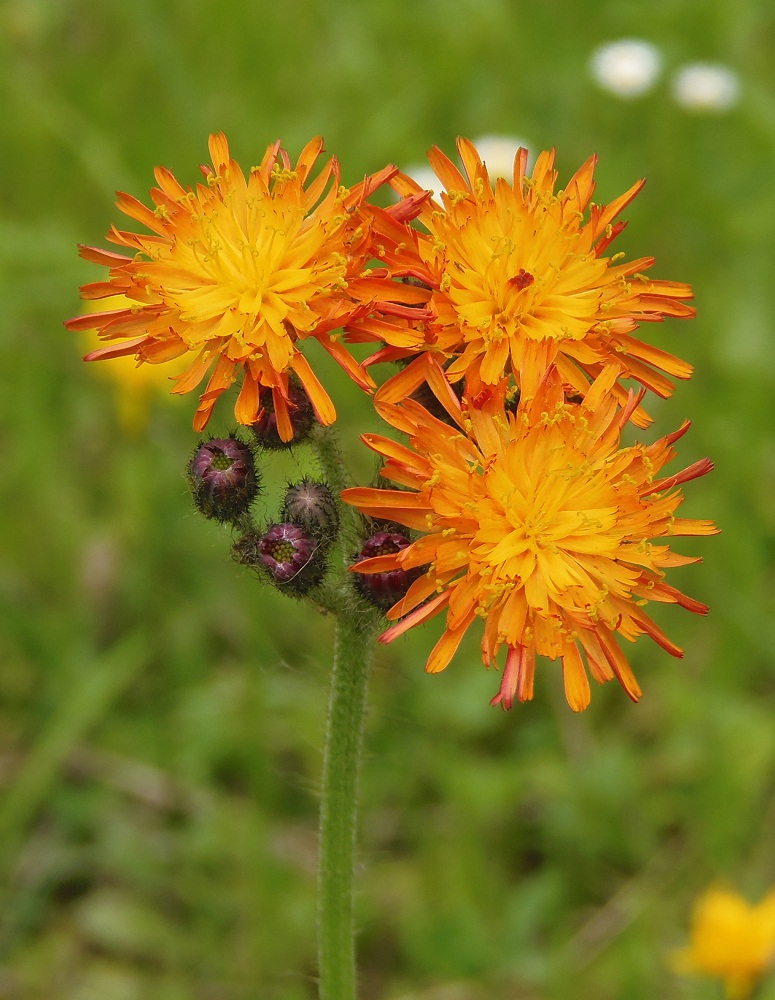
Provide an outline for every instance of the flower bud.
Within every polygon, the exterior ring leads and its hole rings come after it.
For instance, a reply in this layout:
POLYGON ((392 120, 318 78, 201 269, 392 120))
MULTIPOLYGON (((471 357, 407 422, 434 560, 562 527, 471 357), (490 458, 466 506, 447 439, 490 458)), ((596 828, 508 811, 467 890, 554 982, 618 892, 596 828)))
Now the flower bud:
POLYGON ((228 438, 217 438, 201 442, 193 454, 188 467, 188 478, 194 502, 197 508, 205 517, 223 522, 235 521, 248 511, 258 492, 258 479, 252 451, 247 445, 233 435, 228 438))
MULTIPOLYGON (((426 381, 424 382, 412 393, 410 398, 418 402, 433 416, 445 423, 454 426, 454 421, 426 381)), ((458 400, 462 399, 464 382, 450 383, 450 388, 458 400)))
MULTIPOLYGON (((421 573, 419 567, 407 570, 399 568, 378 573, 355 573, 358 587, 363 596, 381 610, 386 611, 406 594, 411 584, 421 573)), ((388 555, 399 552, 412 542, 403 532, 381 530, 374 533, 365 543, 358 556, 356 561, 383 555, 388 555)))
POLYGON ((264 408, 260 417, 252 426, 253 433, 260 444, 269 450, 283 450, 306 440, 317 421, 312 405, 306 392, 300 384, 290 381, 288 389, 288 406, 290 419, 293 429, 293 438, 289 441, 283 441, 278 432, 276 415, 272 394, 267 392, 263 398, 264 408))
POLYGON ((303 480, 290 486, 285 495, 282 517, 284 521, 296 524, 304 528, 312 534, 323 549, 328 550, 338 536, 339 524, 339 514, 336 501, 332 492, 327 485, 309 478, 303 480))
POLYGON ((298 593, 305 593, 321 581, 325 572, 325 563, 317 541, 299 525, 286 522, 271 525, 263 535, 249 533, 241 538, 235 546, 235 553, 238 560, 244 564, 256 567, 264 567, 277 585, 288 588, 298 593))

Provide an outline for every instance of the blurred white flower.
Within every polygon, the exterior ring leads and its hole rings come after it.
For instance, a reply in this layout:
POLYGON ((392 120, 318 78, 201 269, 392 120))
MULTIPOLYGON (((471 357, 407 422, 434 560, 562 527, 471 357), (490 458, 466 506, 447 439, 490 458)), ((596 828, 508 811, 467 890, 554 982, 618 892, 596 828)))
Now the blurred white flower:
POLYGON ((656 81, 661 70, 662 60, 659 50, 649 42, 639 39, 622 39, 602 46, 594 51, 590 60, 590 71, 599 86, 623 98, 634 98, 647 92, 656 81))
POLYGON ((428 164, 410 166, 402 171, 424 189, 431 191, 434 197, 438 200, 443 190, 443 185, 434 172, 428 164))
POLYGON ((673 81, 673 93, 676 100, 681 106, 690 111, 703 112, 723 112, 732 107, 737 101, 740 91, 740 82, 736 73, 725 65, 698 62, 685 65, 678 70, 673 81))
POLYGON ((487 135, 474 140, 474 144, 487 167, 491 180, 501 177, 511 181, 513 177, 513 168, 515 155, 520 147, 529 148, 528 144, 523 140, 513 137, 505 136, 487 135))
MULTIPOLYGON (((517 138, 504 136, 486 135, 474 141, 474 144, 487 167, 489 175, 492 181, 500 177, 512 181, 514 159, 520 147, 528 148, 527 143, 517 138)), ((403 171, 423 188, 431 191, 438 201, 444 188, 442 183, 428 164, 410 166, 403 171)))

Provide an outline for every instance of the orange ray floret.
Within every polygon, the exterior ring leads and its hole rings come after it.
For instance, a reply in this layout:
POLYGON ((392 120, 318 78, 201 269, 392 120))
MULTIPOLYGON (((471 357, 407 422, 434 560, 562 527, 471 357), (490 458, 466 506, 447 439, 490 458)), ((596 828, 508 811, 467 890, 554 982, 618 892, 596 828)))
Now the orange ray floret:
MULTIPOLYGON (((170 370, 158 365, 137 365, 132 356, 128 355, 116 359, 111 365, 91 366, 91 371, 114 385, 116 405, 119 422, 124 432, 132 436, 145 429, 153 398, 159 398, 171 403, 179 401, 169 391, 169 379, 184 368, 185 358, 178 359, 169 366, 170 370)), ((95 331, 85 330, 79 337, 79 349, 84 350, 99 349, 99 340, 95 331)), ((131 303, 123 296, 114 296, 104 301, 113 309, 131 308, 131 303)), ((99 311, 101 303, 95 300, 85 300, 84 311, 99 311)))
POLYGON ((455 428, 435 417, 413 400, 382 407, 392 425, 410 435, 409 449, 378 435, 366 435, 365 442, 386 459, 381 475, 409 491, 365 488, 344 490, 343 499, 370 516, 395 521, 421 533, 415 542, 381 561, 379 570, 356 564, 358 573, 427 567, 425 572, 387 615, 397 622, 381 636, 386 643, 417 623, 445 609, 447 627, 425 665, 430 673, 446 668, 464 634, 477 617, 483 620, 482 658, 487 667, 494 663, 502 645, 508 650, 501 685, 493 702, 507 707, 532 697, 536 654, 562 661, 567 699, 574 710, 583 710, 591 698, 587 670, 599 683, 616 677, 634 701, 641 691, 616 637, 632 640, 644 632, 673 656, 683 655, 643 609, 648 601, 678 604, 700 614, 708 609, 664 582, 665 569, 698 560, 674 554, 662 540, 676 534, 703 535, 717 532, 712 522, 675 517, 683 498, 674 485, 706 474, 713 466, 706 458, 673 477, 660 477, 663 466, 675 455, 673 444, 689 425, 651 444, 620 448, 620 434, 632 407, 620 409, 611 392, 619 368, 608 368, 595 380, 582 403, 568 402, 558 369, 551 367, 531 400, 522 400, 516 413, 507 391, 508 379, 479 396, 479 405, 458 404, 455 428))
MULTIPOLYGON (((184 188, 165 167, 156 168, 157 185, 150 193, 154 208, 149 208, 128 194, 119 194, 118 208, 151 231, 144 235, 112 228, 107 239, 130 251, 129 255, 81 246, 81 256, 109 268, 108 279, 82 286, 82 298, 99 300, 119 293, 131 301, 127 307, 82 315, 65 323, 72 330, 95 329, 107 345, 91 352, 86 361, 133 355, 139 363, 161 364, 182 357, 189 359, 184 371, 174 375, 176 394, 192 391, 209 375, 193 424, 198 431, 206 426, 218 397, 237 380, 242 382, 234 413, 240 424, 252 424, 261 413, 263 392, 270 391, 277 414, 288 414, 290 374, 301 382, 321 423, 329 424, 336 418, 333 404, 299 349, 299 342, 314 337, 363 389, 374 388, 370 377, 331 333, 370 308, 373 296, 370 270, 372 216, 363 210, 366 198, 396 171, 390 166, 349 190, 339 186, 339 163, 332 157, 313 179, 309 178, 324 147, 321 138, 311 140, 294 166, 278 141, 268 148, 261 164, 245 175, 231 155, 223 133, 210 136, 209 146, 213 167, 201 166, 206 183, 184 188)), ((291 420, 282 420, 278 429, 285 440, 292 438, 291 420)))
MULTIPOLYGON (((617 362, 624 378, 632 378, 664 398, 675 388, 670 378, 688 379, 693 369, 684 362, 631 336, 641 322, 694 316, 688 284, 650 278, 645 273, 655 261, 649 257, 627 262, 606 255, 610 244, 626 224, 615 219, 643 187, 641 180, 607 206, 593 204, 595 156, 586 161, 563 190, 555 190, 554 151, 539 154, 531 176, 527 174, 527 150, 517 152, 511 184, 501 177, 494 184, 474 145, 462 138, 458 145, 463 173, 435 146, 428 158, 445 188, 440 203, 427 198, 418 208, 422 230, 410 229, 408 238, 385 245, 384 261, 396 277, 408 278, 426 289, 422 315, 414 322, 373 323, 369 318, 354 323, 380 335, 387 345, 370 362, 432 354, 453 382, 473 375, 485 385, 496 385, 507 371, 514 374, 523 395, 532 396, 547 369, 553 364, 572 391, 582 394, 608 363, 617 362)), ((412 179, 399 173, 389 182, 399 194, 417 199, 420 188, 412 179)), ((617 380, 612 390, 622 405, 628 395, 617 380)), ((632 420, 644 427, 650 418, 638 407, 632 420)), ((403 389, 397 385, 377 398, 400 397, 403 389)), ((395 378, 411 382, 411 372, 395 378)))

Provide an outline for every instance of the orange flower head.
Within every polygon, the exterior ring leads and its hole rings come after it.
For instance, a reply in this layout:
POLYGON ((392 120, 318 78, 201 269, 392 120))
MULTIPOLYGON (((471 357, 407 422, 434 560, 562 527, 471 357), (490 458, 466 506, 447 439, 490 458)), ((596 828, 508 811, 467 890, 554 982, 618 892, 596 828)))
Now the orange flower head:
POLYGON ((550 368, 532 400, 521 400, 515 413, 507 391, 508 379, 461 406, 450 393, 444 403, 457 426, 451 428, 413 400, 382 408, 394 427, 410 436, 410 447, 378 435, 364 435, 364 442, 387 459, 381 474, 405 490, 360 488, 345 490, 342 498, 368 515, 397 522, 421 533, 407 548, 355 564, 359 574, 425 567, 425 572, 387 614, 396 623, 380 637, 386 642, 445 609, 446 629, 427 660, 428 672, 444 670, 475 618, 483 619, 482 657, 486 666, 493 664, 502 645, 508 649, 500 689, 493 701, 506 707, 532 697, 536 654, 562 661, 567 700, 574 710, 584 710, 591 696, 582 654, 593 677, 600 683, 616 677, 634 701, 641 692, 616 637, 632 640, 644 632, 675 657, 683 655, 643 609, 648 601, 675 603, 700 614, 708 609, 664 582, 665 569, 698 561, 672 552, 661 540, 672 535, 708 535, 717 531, 710 521, 677 518, 675 513, 683 499, 677 485, 705 474, 713 467, 707 458, 666 479, 660 473, 689 424, 652 444, 620 448, 620 433, 639 400, 635 397, 621 410, 610 391, 620 370, 610 366, 595 380, 582 403, 568 402, 557 368, 550 368))
POLYGON ((194 419, 195 430, 204 429, 218 397, 238 378, 243 379, 234 412, 241 424, 252 424, 262 412, 262 391, 270 390, 282 440, 293 437, 289 411, 289 374, 296 373, 323 425, 335 420, 334 406, 297 345, 306 338, 315 338, 365 390, 374 384, 332 332, 369 307, 370 220, 360 209, 366 198, 396 170, 390 166, 348 190, 339 185, 339 163, 332 157, 312 181, 310 175, 323 148, 322 139, 311 140, 294 166, 278 141, 269 147, 260 165, 245 174, 231 156, 223 133, 210 136, 209 146, 213 167, 201 166, 206 183, 185 189, 165 167, 156 168, 151 209, 127 194, 119 193, 118 208, 151 231, 148 236, 111 228, 108 240, 131 251, 130 255, 81 246, 82 257, 110 268, 107 279, 82 286, 81 295, 95 301, 121 293, 129 300, 129 305, 74 318, 65 324, 72 330, 95 329, 108 345, 87 354, 86 361, 132 355, 141 363, 161 364, 187 357, 186 369, 175 376, 174 393, 189 393, 210 373, 194 419))
MULTIPOLYGON (((406 276, 428 288, 422 322, 399 324, 382 333, 388 346, 369 360, 391 360, 420 355, 418 360, 380 390, 379 399, 389 403, 402 399, 424 375, 429 357, 444 366, 451 381, 474 376, 486 385, 496 385, 507 371, 513 373, 523 395, 532 396, 547 369, 554 364, 564 382, 582 396, 591 382, 612 361, 620 365, 622 378, 632 378, 664 398, 675 388, 668 376, 687 379, 693 370, 686 363, 631 336, 641 322, 693 316, 695 311, 683 301, 693 297, 689 285, 650 278, 645 273, 655 261, 649 257, 626 262, 607 255, 608 247, 626 224, 613 221, 644 185, 641 180, 608 206, 593 204, 595 156, 586 161, 563 190, 556 191, 555 152, 541 152, 529 177, 527 173, 527 149, 521 148, 515 156, 512 183, 499 176, 493 185, 486 166, 472 143, 462 138, 458 143, 464 174, 435 146, 428 158, 445 189, 439 203, 427 197, 417 216, 425 231, 411 230, 412 240, 388 249, 385 260, 397 277, 406 276)), ((417 196, 420 187, 406 175, 398 174, 389 182, 400 194, 417 196)), ((650 419, 639 407, 633 414, 634 422, 644 427, 650 419)), ((613 389, 623 406, 628 392, 617 382, 613 389)))
POLYGON ((740 895, 728 889, 712 888, 699 899, 693 913, 690 946, 675 953, 673 959, 675 970, 684 974, 703 975, 720 979, 724 984, 727 1000, 747 1000, 767 970, 772 968, 775 961, 775 890, 771 890, 759 904, 752 905, 740 895))

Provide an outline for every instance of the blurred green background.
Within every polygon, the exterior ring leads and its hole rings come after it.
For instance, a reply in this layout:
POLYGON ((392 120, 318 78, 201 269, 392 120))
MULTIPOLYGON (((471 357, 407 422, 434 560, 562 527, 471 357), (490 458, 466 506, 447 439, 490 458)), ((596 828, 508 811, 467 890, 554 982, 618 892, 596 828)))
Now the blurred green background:
MULTIPOLYGON (((0 543, 0 997, 4 1000, 309 1000, 313 997, 317 796, 331 639, 331 625, 265 587, 229 558, 230 533, 196 517, 181 473, 195 440, 189 426, 195 400, 153 403, 146 427, 127 435, 110 385, 79 361, 82 345, 60 325, 79 310, 78 285, 99 275, 76 255, 76 242, 103 245, 117 187, 145 199, 155 164, 167 164, 184 183, 195 183, 210 131, 223 129, 246 169, 278 135, 294 156, 312 135, 322 133, 350 183, 387 162, 417 164, 434 141, 451 152, 456 135, 513 134, 536 150, 556 145, 562 183, 591 152, 599 153, 597 200, 610 201, 644 174, 649 184, 625 214, 631 223, 615 249, 658 257, 654 275, 695 284, 699 318, 644 331, 696 366, 695 378, 657 406, 649 439, 691 418, 695 427, 681 443, 681 467, 709 453, 718 465, 712 476, 688 485, 687 515, 716 518, 724 533, 716 539, 679 540, 679 551, 704 555, 705 563, 674 573, 672 581, 713 608, 707 621, 670 607, 657 610, 658 621, 688 652, 677 662, 643 638, 631 656, 646 695, 636 707, 614 685, 594 689, 591 709, 575 717, 564 703, 557 669, 543 664, 534 701, 507 714, 487 706, 497 686, 471 642, 443 675, 427 678, 421 668, 435 636, 433 626, 380 652, 373 680, 363 787, 358 915, 363 1000, 632 1000, 719 997, 717 983, 679 980, 670 970, 669 951, 685 943, 691 902, 712 880, 725 879, 755 899, 775 882, 775 579, 775 336, 772 331, 775 243, 775 11, 770 0, 543 0, 360 0, 215 3, 204 0, 4 0, 0 5, 0 138, 3 160, 0 218, 0 441, 2 452, 0 543), (633 35, 659 46, 665 67, 652 92, 625 101, 592 82, 587 61, 599 43, 633 35), (740 102, 724 114, 691 114, 671 97, 670 78, 680 65, 693 60, 724 62, 741 76, 740 102)), ((371 424, 367 399, 327 368, 354 477, 368 481, 374 465, 356 435, 371 424)), ((222 403, 211 429, 228 431, 230 406, 222 403)), ((273 470, 277 483, 295 474, 292 461, 273 470)))

